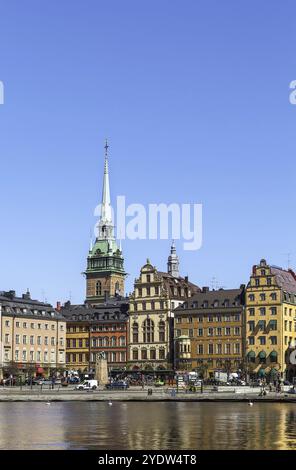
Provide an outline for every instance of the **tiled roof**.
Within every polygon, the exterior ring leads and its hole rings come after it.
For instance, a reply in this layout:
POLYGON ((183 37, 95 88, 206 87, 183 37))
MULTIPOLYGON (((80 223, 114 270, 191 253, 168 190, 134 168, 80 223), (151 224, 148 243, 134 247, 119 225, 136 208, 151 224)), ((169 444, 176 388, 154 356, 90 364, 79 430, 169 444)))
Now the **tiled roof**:
POLYGON ((271 274, 275 275, 277 284, 280 287, 285 291, 289 293, 296 293, 296 277, 295 273, 291 270, 288 271, 280 268, 279 267, 271 266, 271 274))

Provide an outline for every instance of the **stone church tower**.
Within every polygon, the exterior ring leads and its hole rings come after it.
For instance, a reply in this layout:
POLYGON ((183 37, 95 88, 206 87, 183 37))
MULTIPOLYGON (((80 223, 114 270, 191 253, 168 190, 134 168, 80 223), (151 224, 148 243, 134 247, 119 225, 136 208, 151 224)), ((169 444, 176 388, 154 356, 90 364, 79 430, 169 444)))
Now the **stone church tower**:
POLYGON ((118 246, 114 234, 114 228, 112 216, 109 179, 108 158, 108 145, 106 140, 103 186, 101 211, 95 243, 91 245, 87 260, 86 279, 86 299, 89 304, 94 305, 102 303, 108 297, 113 297, 116 295, 124 296, 124 282, 126 274, 124 270, 124 260, 121 249, 118 246))

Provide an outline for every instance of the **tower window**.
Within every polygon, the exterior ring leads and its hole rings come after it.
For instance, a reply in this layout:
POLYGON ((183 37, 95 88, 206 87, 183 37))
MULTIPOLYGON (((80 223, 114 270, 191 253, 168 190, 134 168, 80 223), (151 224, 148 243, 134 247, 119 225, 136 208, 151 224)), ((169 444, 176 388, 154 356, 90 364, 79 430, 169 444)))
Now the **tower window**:
POLYGON ((102 292, 102 286, 100 281, 97 281, 96 284, 96 296, 100 296, 102 292))

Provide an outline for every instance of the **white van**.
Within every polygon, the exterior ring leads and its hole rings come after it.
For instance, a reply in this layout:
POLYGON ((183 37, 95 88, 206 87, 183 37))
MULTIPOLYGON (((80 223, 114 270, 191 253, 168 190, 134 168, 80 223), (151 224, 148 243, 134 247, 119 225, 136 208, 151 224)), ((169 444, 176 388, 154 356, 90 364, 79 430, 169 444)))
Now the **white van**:
POLYGON ((75 389, 80 390, 96 390, 98 387, 98 381, 96 380, 85 380, 85 381, 75 387, 75 389))

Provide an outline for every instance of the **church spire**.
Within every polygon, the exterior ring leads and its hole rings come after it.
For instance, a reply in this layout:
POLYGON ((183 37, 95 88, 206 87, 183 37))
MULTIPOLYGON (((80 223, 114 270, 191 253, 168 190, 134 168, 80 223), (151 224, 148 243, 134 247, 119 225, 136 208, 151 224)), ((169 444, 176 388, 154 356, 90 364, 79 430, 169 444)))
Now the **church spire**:
POLYGON ((101 208, 101 212, 99 224, 99 232, 98 239, 114 238, 113 231, 114 228, 112 218, 111 202, 110 191, 109 174, 108 157, 109 159, 108 152, 109 146, 106 138, 105 149, 105 154, 104 171, 103 184, 102 199, 101 208))
POLYGON ((177 254, 176 251, 175 241, 173 239, 172 243, 169 257, 168 258, 168 264, 167 262, 168 269, 168 273, 177 278, 177 277, 181 276, 179 274, 179 259, 177 254))

